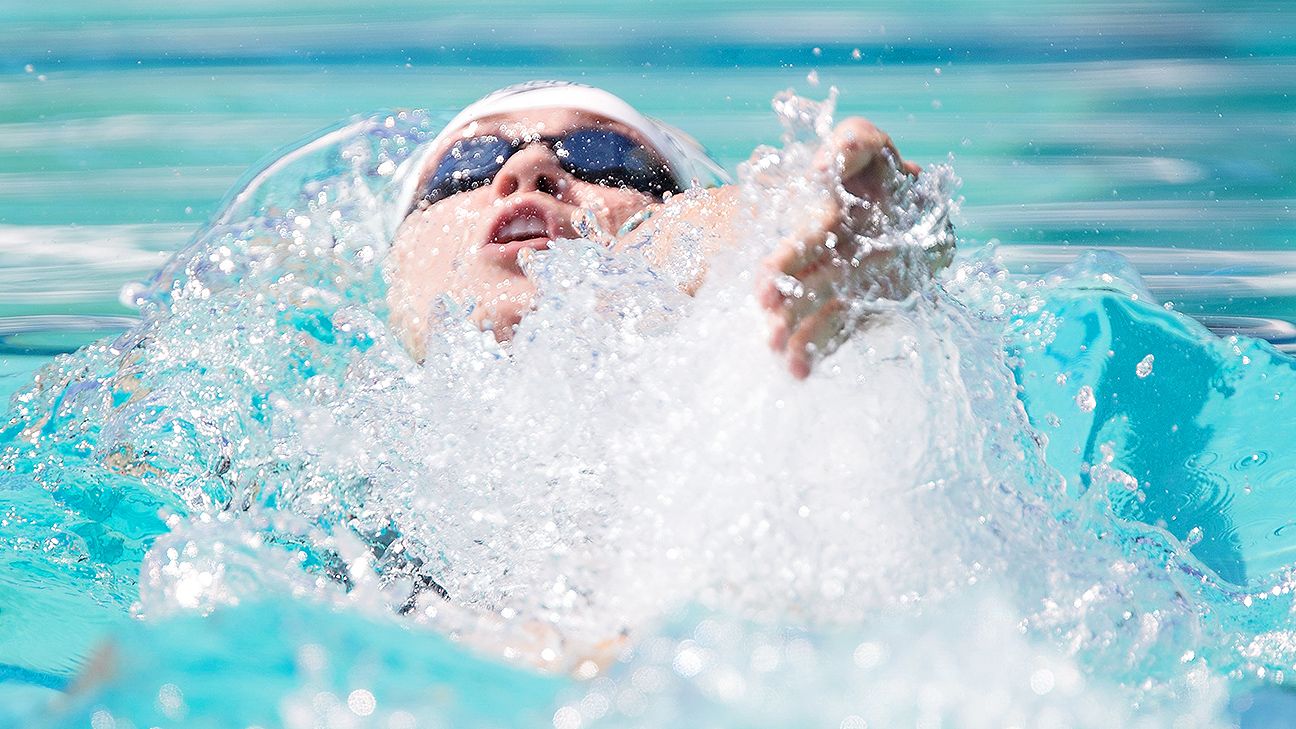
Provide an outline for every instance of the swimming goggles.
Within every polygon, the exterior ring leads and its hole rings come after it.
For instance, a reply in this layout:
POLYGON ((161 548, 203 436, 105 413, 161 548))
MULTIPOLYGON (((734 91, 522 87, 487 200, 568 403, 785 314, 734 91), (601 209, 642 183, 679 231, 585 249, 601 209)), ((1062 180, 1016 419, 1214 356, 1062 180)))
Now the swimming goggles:
POLYGON ((561 167, 578 179, 599 185, 637 190, 661 198, 666 192, 677 193, 682 190, 667 165, 643 144, 615 131, 595 129, 581 129, 553 137, 530 137, 514 141, 490 135, 479 136, 457 141, 444 153, 417 200, 430 204, 490 183, 511 156, 529 144, 542 143, 552 149, 561 167))

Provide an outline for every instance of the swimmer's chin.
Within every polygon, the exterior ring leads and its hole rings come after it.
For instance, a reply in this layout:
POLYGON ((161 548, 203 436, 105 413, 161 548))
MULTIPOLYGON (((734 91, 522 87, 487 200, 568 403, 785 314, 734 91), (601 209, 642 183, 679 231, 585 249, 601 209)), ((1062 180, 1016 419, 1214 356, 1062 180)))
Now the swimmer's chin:
POLYGON ((477 323, 482 331, 489 331, 500 344, 507 343, 514 338, 523 319, 533 308, 533 301, 528 300, 525 304, 516 309, 510 308, 506 310, 497 309, 477 323))
POLYGON ((506 242, 489 242, 481 247, 480 254, 491 258, 500 266, 510 270, 522 270, 524 264, 537 251, 547 250, 554 239, 547 236, 511 240, 506 242))
POLYGON ((495 324, 494 322, 487 322, 483 327, 483 331, 490 331, 497 343, 505 344, 511 341, 516 335, 521 320, 519 317, 518 320, 508 323, 495 324))

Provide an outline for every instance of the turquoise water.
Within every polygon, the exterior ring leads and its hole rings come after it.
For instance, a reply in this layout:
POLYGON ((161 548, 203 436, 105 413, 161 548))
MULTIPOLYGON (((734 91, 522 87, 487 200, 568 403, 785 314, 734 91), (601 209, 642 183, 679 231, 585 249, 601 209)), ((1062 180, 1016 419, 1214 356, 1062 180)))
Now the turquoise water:
MULTIPOLYGON (((1293 433, 1291 343, 1292 15, 1279 5, 956 5, 912 12, 854 4, 652 5, 611 16, 572 3, 536 16, 520 3, 452 12, 393 6, 382 12, 317 3, 176 12, 142 4, 4 10, 11 40, 0 61, 0 186, 0 394, 13 397, 0 426, 0 723, 55 726, 832 725, 1284 726, 1292 711, 1283 686, 1296 665, 1290 597, 1296 506, 1285 493, 1294 467, 1281 444, 1293 433), (737 263, 690 304, 635 265, 577 245, 556 249, 537 273, 551 295, 510 357, 450 327, 424 370, 411 365, 383 324, 384 155, 398 159, 467 99, 519 78, 551 76, 596 82, 694 133, 731 169, 780 130, 768 100, 788 85, 820 99, 836 83, 841 113, 868 113, 916 160, 951 162, 962 182, 961 256, 941 284, 836 357, 833 367, 803 387, 784 380, 762 354, 737 263), (277 176, 248 203, 219 203, 258 158, 358 113, 364 159, 314 154, 277 176), (146 278, 197 233, 195 242, 147 290, 140 310, 119 301, 121 285, 146 278), (1214 335, 1182 311, 1223 330, 1251 327, 1276 342, 1214 335), (387 107, 428 108, 385 122, 387 107)), ((774 188, 748 181, 774 212, 797 209, 774 188)), ((777 220, 756 221, 749 251, 756 254, 777 220)))

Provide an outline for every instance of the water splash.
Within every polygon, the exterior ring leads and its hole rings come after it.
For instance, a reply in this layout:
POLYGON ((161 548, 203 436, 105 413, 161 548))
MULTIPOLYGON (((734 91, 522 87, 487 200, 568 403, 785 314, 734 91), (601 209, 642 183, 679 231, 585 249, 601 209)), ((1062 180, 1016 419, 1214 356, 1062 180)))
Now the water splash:
MULTIPOLYGON (((845 192, 812 162, 832 123, 832 106, 780 95, 775 107, 787 130, 782 147, 758 149, 741 173, 744 198, 759 205, 733 254, 715 263, 695 298, 679 293, 695 255, 662 270, 588 240, 559 241, 526 263, 543 296, 505 346, 444 310, 429 335, 424 365, 415 365, 386 324, 382 262, 391 230, 391 174, 430 128, 418 114, 361 120, 261 175, 196 242, 132 297, 144 320, 127 334, 58 359, 17 396, 1 433, 0 484, 22 496, 0 546, 40 563, 40 579, 83 586, 104 607, 135 611, 162 647, 150 655, 128 651, 98 700, 120 716, 149 716, 131 676, 237 650, 220 642, 245 627, 292 654, 306 638, 271 634, 244 607, 259 604, 272 621, 331 605, 331 640, 398 622, 420 637, 442 632, 494 657, 571 673, 578 681, 552 702, 554 724, 669 725, 704 715, 719 723, 781 726, 811 717, 838 725, 1046 723, 1060 716, 1079 726, 1221 722, 1226 696, 1256 677, 1281 682, 1293 661, 1289 557, 1241 556, 1237 484, 1197 463, 1188 481, 1138 448, 1174 425, 1174 453, 1200 453, 1210 434, 1188 434, 1188 404, 1157 420, 1133 386, 1173 387, 1202 372, 1222 397, 1264 394, 1293 377, 1282 356, 1244 339, 1221 344, 1183 319, 1148 306, 1152 298, 1118 257, 1090 256, 1037 282, 1010 282, 988 248, 966 251, 937 282, 930 279, 948 253, 955 178, 944 166, 893 183, 897 204, 881 210, 882 233, 859 243, 896 251, 887 273, 842 291, 866 324, 805 382, 793 381, 769 352, 752 294, 755 264, 810 211, 845 192), (186 646, 184 635, 209 635, 216 645, 186 646), (1136 368, 1153 352, 1157 378, 1136 368), (1147 331, 1159 336, 1130 344, 1120 338, 1147 331)), ((432 702, 385 703, 384 687, 443 679, 378 663, 370 685, 322 689, 340 712, 354 689, 370 691, 381 711, 445 713, 432 702)), ((282 722, 314 690, 303 672, 289 672, 269 705, 283 700, 282 722)), ((1260 485, 1278 458, 1236 473, 1260 485)), ((408 650, 452 657, 455 649, 422 640, 408 650)), ((207 678, 190 672, 175 685, 190 696, 207 678)), ((418 656, 393 648, 392 665, 418 656)))

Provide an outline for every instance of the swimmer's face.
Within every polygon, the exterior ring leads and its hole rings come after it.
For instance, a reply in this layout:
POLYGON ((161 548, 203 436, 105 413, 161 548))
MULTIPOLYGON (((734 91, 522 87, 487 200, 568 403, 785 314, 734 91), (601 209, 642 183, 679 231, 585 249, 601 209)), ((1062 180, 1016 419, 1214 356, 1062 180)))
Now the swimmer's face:
MULTIPOLYGON (((397 232, 388 266, 392 279, 388 297, 392 323, 416 357, 422 356, 422 339, 432 307, 440 295, 447 294, 459 305, 475 305, 470 317, 478 326, 491 329, 499 340, 508 339, 525 313, 533 306, 535 286, 524 274, 518 260, 521 251, 547 248, 552 239, 578 237, 574 220, 583 211, 589 211, 602 229, 614 233, 634 214, 657 200, 636 189, 604 185, 582 180, 565 170, 553 148, 543 143, 530 143, 516 150, 487 184, 418 206, 407 216, 397 232)), ((583 112, 562 109, 533 111, 490 117, 473 122, 448 138, 428 159, 432 169, 456 141, 487 135, 518 142, 539 137, 556 137, 575 130, 594 129, 615 131, 641 143, 646 141, 630 127, 583 112)), ((426 182, 432 170, 424 169, 422 179, 426 182)))

